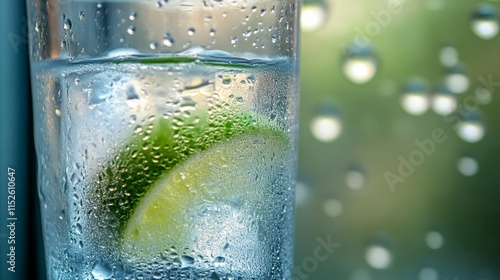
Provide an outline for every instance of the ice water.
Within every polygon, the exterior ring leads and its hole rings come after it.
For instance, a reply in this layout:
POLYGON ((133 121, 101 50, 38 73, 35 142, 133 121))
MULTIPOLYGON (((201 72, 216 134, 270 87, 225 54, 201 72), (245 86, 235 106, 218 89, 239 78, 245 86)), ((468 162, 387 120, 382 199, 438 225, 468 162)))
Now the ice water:
MULTIPOLYGON (((270 58, 252 54, 232 55, 222 52, 194 48, 189 54, 165 57, 136 55, 126 48, 99 58, 84 60, 57 60, 37 62, 33 67, 36 148, 39 166, 39 185, 48 274, 50 279, 287 279, 291 278, 293 210, 293 192, 295 165, 295 143, 296 77, 291 59, 282 57, 270 58), (175 211, 183 216, 174 222, 184 225, 181 233, 188 241, 180 247, 170 244, 167 237, 157 235, 158 243, 147 259, 136 257, 133 249, 123 250, 123 222, 120 217, 122 211, 132 214, 150 188, 146 186, 138 193, 124 185, 113 188, 103 182, 128 174, 131 181, 138 180, 146 185, 154 185, 159 177, 150 177, 151 170, 167 155, 160 153, 136 166, 123 165, 121 169, 108 168, 115 162, 136 156, 144 148, 131 145, 130 138, 147 142, 158 121, 165 120, 175 125, 175 129, 183 130, 186 143, 190 141, 188 131, 197 129, 197 123, 209 114, 218 114, 212 122, 232 120, 242 111, 254 125, 265 124, 281 132, 288 139, 281 155, 271 155, 279 160, 258 163, 250 159, 240 165, 238 172, 221 172, 217 175, 230 191, 223 199, 214 201, 196 200, 195 205, 179 203, 175 211)), ((204 182, 194 190, 225 187, 204 182)), ((146 248, 138 247, 138 255, 147 256, 146 248)), ((200 151, 194 150, 186 158, 196 157, 200 151)), ((252 140, 237 145, 252 147, 252 140)), ((229 139, 217 147, 222 147, 233 140, 229 139)), ((262 151, 256 149, 254 159, 262 151)))

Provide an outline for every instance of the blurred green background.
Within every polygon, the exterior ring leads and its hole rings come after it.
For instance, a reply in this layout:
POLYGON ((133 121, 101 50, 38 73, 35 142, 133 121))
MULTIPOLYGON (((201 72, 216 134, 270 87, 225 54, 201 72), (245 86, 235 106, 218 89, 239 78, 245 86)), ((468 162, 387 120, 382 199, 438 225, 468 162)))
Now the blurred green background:
MULTIPOLYGON (((351 280, 404 279, 432 280, 445 279, 500 279, 500 167, 497 161, 500 155, 499 107, 500 71, 499 1, 449 0, 313 0, 307 0, 302 6, 300 137, 299 148, 299 177, 297 188, 294 279, 340 279, 351 280), (441 132, 442 144, 431 140, 435 130, 441 132), (424 151, 414 142, 425 143, 424 151)), ((2 55, 2 82, 5 91, 2 106, 2 134, 11 131, 10 137, 2 137, 2 167, 15 157, 20 170, 29 173, 26 178, 33 178, 32 144, 19 141, 32 138, 31 129, 14 129, 30 127, 27 56, 27 35, 25 31, 24 1, 2 1, 2 55), (22 145, 15 154, 8 153, 10 142, 22 145), (10 106, 18 102, 26 105, 10 106)), ((31 218, 25 219, 27 231, 18 232, 18 240, 27 246, 19 253, 19 272, 25 272, 32 268, 42 275, 41 248, 27 232, 34 232, 37 214, 26 214, 37 210, 34 180, 20 181, 18 190, 25 190, 24 205, 19 202, 20 215, 31 218)), ((22 279, 22 274, 12 275, 2 272, 0 279, 22 279)))
POLYGON ((500 74, 499 1, 429 0, 356 0, 344 1, 305 1, 302 8, 300 133, 299 142, 299 178, 297 190, 294 279, 347 279, 358 280, 381 279, 500 279, 500 170, 498 160, 500 153, 499 108, 500 74), (324 256, 314 250, 328 238, 338 247, 324 256), (435 129, 443 143, 430 140, 435 129), (424 152, 415 142, 428 143, 424 152))

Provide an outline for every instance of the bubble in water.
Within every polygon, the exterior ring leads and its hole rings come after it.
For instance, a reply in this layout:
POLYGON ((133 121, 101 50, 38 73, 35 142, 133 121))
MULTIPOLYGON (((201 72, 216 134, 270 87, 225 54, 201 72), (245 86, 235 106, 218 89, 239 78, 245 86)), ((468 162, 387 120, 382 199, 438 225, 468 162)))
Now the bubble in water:
POLYGON ((232 45, 236 44, 236 43, 238 40, 239 39, 235 36, 231 36, 230 39, 231 44, 234 44, 232 45))
POLYGON ((63 24, 63 28, 66 30, 70 30, 72 27, 72 22, 68 19, 66 19, 63 24))
POLYGON ((473 157, 471 156, 464 156, 458 160, 457 167, 460 173, 465 176, 472 176, 478 173, 479 167, 478 161, 473 157))
POLYGON ((57 116, 61 116, 61 110, 60 109, 56 107, 55 109, 55 113, 57 116))
POLYGON ((129 107, 133 108, 138 106, 140 101, 140 98, 135 89, 133 86, 130 86, 126 91, 126 102, 129 107))
POLYGON ((479 38, 487 40, 494 39, 492 38, 496 37, 499 31, 499 24, 496 9, 492 6, 488 4, 480 4, 475 10, 472 15, 471 22, 471 26, 472 30, 479 38))
POLYGON ((421 269, 419 273, 419 280, 439 280, 439 276, 437 271, 436 270, 432 268, 427 267, 422 269, 421 269))
POLYGON ((456 66, 449 68, 446 75, 445 80, 446 86, 451 92, 459 94, 463 93, 468 90, 470 83, 467 73, 464 67, 459 65, 456 65, 456 66))
POLYGON ((129 18, 131 21, 135 20, 137 16, 137 12, 133 11, 132 11, 129 16, 129 18))
POLYGON ((301 8, 300 23, 302 30, 308 32, 314 31, 319 29, 325 24, 327 17, 327 12, 328 10, 325 4, 320 0, 315 0, 313 1, 304 1, 304 2, 301 8))
POLYGON ((135 33, 136 29, 137 28, 133 25, 130 25, 127 29, 127 33, 131 35, 133 35, 135 33))
POLYGON ((191 27, 187 29, 189 30, 187 31, 190 36, 194 35, 195 31, 195 28, 191 27))
POLYGON ((458 64, 459 60, 458 56, 458 52, 454 47, 448 46, 446 46, 441 49, 440 54, 440 60, 442 65, 446 67, 452 67, 458 64))
POLYGON ((412 115, 418 116, 424 114, 428 109, 430 104, 429 100, 428 89, 425 81, 419 78, 412 78, 408 83, 401 97, 401 104, 403 109, 408 113, 412 115))
POLYGON ((366 180, 364 173, 362 169, 358 167, 354 167, 347 171, 345 179, 346 183, 348 187, 354 190, 358 190, 363 188, 365 184, 366 180))
POLYGON ((104 261, 96 261, 94 264, 91 272, 95 279, 102 280, 111 278, 113 275, 112 267, 106 262, 104 261))
POLYGON ((442 247, 444 243, 444 238, 441 233, 435 230, 432 230, 428 232, 425 237, 425 241, 428 247, 432 249, 438 249, 442 247))
POLYGON ((79 18, 82 22, 84 19, 86 14, 84 13, 86 12, 80 11, 79 14, 79 18))
POLYGON ((479 141, 484 137, 486 130, 484 122, 477 112, 467 111, 462 115, 462 119, 457 123, 456 128, 458 136, 463 140, 470 143, 475 143, 479 141))
POLYGON ((448 115, 452 113, 456 110, 457 106, 457 100, 456 95, 452 94, 444 85, 439 85, 435 92, 433 93, 432 98, 432 107, 435 113, 444 116, 448 115))
POLYGON ((425 3, 428 9, 435 11, 440 10, 443 8, 444 4, 444 0, 426 0, 426 3, 425 3))
POLYGON ((352 44, 344 49, 343 58, 343 70, 344 74, 348 79, 354 83, 359 84, 363 84, 371 80, 375 75, 377 71, 377 62, 374 50, 369 44, 352 44))
POLYGON ((165 33, 163 41, 163 44, 168 47, 172 47, 174 43, 174 39, 171 37, 170 33, 166 32, 168 33, 165 33))
POLYGON ((392 263, 393 259, 391 251, 384 245, 376 243, 369 246, 366 250, 365 255, 365 259, 368 264, 372 267, 376 269, 386 269, 390 267, 392 263))
POLYGON ((330 105, 328 106, 324 106, 312 120, 310 126, 311 132, 314 137, 319 141, 324 142, 331 142, 338 138, 342 131, 342 122, 339 115, 338 110, 334 106, 330 105))
POLYGON ((151 50, 156 50, 158 46, 158 45, 157 41, 154 41, 154 40, 150 42, 149 46, 151 50))
POLYGON ((343 207, 342 203, 338 200, 334 199, 327 199, 323 204, 323 210, 327 216, 334 218, 340 216, 342 212, 343 208, 343 207))

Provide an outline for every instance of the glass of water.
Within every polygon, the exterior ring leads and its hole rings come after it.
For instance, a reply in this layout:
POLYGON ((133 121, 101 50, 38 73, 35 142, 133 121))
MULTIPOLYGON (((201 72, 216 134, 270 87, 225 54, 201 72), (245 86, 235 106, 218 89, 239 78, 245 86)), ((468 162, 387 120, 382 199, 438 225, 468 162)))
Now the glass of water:
POLYGON ((298 83, 297 47, 298 43, 298 0, 203 1, 175 0, 27 0, 28 7, 36 150, 38 162, 38 187, 41 207, 48 279, 291 279, 293 244, 292 240, 297 121, 298 83))

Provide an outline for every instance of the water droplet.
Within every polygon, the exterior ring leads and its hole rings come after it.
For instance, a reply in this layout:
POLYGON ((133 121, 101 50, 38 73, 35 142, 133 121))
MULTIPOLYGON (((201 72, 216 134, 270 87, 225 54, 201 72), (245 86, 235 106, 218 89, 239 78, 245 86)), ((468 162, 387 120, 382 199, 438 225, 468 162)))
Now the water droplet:
POLYGON ((136 29, 134 25, 130 25, 127 29, 127 33, 131 35, 132 35, 134 34, 136 29))
POLYGON ((265 15, 267 10, 266 8, 262 8, 260 11, 260 15, 261 17, 265 15))
POLYGON ((129 18, 131 21, 135 20, 137 16, 137 12, 133 11, 132 11, 129 16, 129 18))
POLYGON ((327 13, 328 9, 324 3, 325 2, 319 0, 304 2, 301 8, 300 23, 302 31, 310 32, 315 31, 321 28, 325 24, 327 17, 327 13))
POLYGON ((151 50, 156 50, 158 45, 157 41, 154 41, 154 40, 150 42, 149 46, 151 50))
POLYGON ((79 18, 82 22, 84 19, 86 14, 84 13, 86 12, 80 11, 79 14, 79 18))
POLYGON ((389 249, 385 246, 378 244, 373 244, 375 245, 370 245, 367 249, 365 253, 365 258, 368 264, 372 267, 376 269, 386 269, 391 266, 392 262, 392 255, 389 249))
POLYGON ((236 44, 236 43, 238 40, 239 39, 235 36, 231 36, 230 39, 231 44, 234 44, 232 45, 236 44))
POLYGON ((419 273, 419 280, 439 280, 439 276, 437 271, 436 270, 432 268, 427 267, 422 269, 421 269, 419 273))
POLYGON ((99 280, 109 279, 113 275, 112 268, 107 262, 103 261, 98 261, 94 263, 91 274, 92 272, 93 277, 99 280))
POLYGON ((432 95, 432 107, 435 113, 444 116, 449 115, 455 111, 457 107, 457 100, 456 95, 452 94, 448 90, 444 85, 440 85, 432 95))
POLYGON ((64 220, 65 216, 65 210, 61 210, 60 215, 59 213, 59 218, 60 220, 64 220))
POLYGON ((334 199, 329 199, 323 202, 323 210, 327 216, 334 218, 340 216, 342 212, 343 208, 343 207, 342 203, 338 200, 334 199))
POLYGON ((68 19, 66 19, 63 24, 63 28, 66 30, 70 30, 72 27, 72 22, 68 19))
POLYGON ((217 31, 213 28, 211 28, 209 32, 209 35, 213 37, 214 35, 215 37, 216 32, 217 31))
POLYGON ((81 235, 83 231, 82 232, 82 227, 80 223, 77 223, 75 228, 75 232, 76 234, 81 235))
POLYGON ((331 142, 338 138, 342 131, 342 122, 339 115, 338 110, 333 106, 324 106, 312 120, 310 126, 311 132, 314 137, 319 141, 324 142, 331 142))
POLYGON ((447 74, 445 80, 446 86, 451 92, 456 93, 458 94, 463 93, 468 90, 470 82, 465 69, 462 65, 457 65, 453 67, 448 69, 447 74))
POLYGON ((188 35, 192 36, 192 34, 193 36, 195 32, 195 28, 191 28, 193 27, 189 28, 188 29, 188 35))
POLYGON ((435 230, 431 230, 426 234, 425 241, 428 247, 435 250, 436 249, 438 249, 442 247, 444 243, 444 239, 441 233, 435 230))
POLYGON ((277 35, 274 33, 271 34, 271 39, 272 43, 276 43, 277 39, 277 35))
POLYGON ((158 8, 162 8, 163 6, 162 2, 161 1, 157 1, 156 3, 156 7, 158 8))
POLYGON ((183 267, 188 266, 192 266, 190 265, 194 264, 194 258, 190 256, 183 255, 181 258, 181 262, 183 267))
POLYGON ((166 32, 164 37, 163 44, 168 47, 172 47, 172 45, 173 45, 175 41, 174 40, 171 36, 170 33, 166 32))
POLYGON ((377 62, 373 48, 368 44, 352 44, 345 49, 344 48, 343 59, 343 70, 344 74, 348 79, 354 83, 359 84, 363 84, 371 80, 375 75, 377 71, 377 62))
POLYGON ((97 3, 96 6, 99 10, 100 9, 103 7, 103 4, 101 3, 97 3))
POLYGON ((56 107, 55 109, 55 113, 57 116, 61 116, 61 110, 60 109, 56 107))
POLYGON ((215 258, 214 262, 214 266, 223 266, 225 263, 225 258, 220 256, 219 256, 215 258))
POLYGON ((348 187, 354 190, 358 190, 363 188, 365 184, 366 180, 364 173, 364 171, 359 167, 354 167, 347 171, 345 179, 346 183, 348 187))
POLYGON ((484 122, 480 116, 476 112, 468 111, 463 114, 461 120, 457 124, 456 128, 458 136, 463 140, 470 143, 475 143, 481 140, 484 136, 486 131, 485 127, 484 122))
POLYGON ((135 89, 133 86, 130 86, 126 91, 126 102, 129 107, 133 108, 138 106, 140 101, 140 98, 135 89))
POLYGON ((440 54, 440 60, 443 66, 448 67, 452 67, 458 64, 459 60, 458 56, 458 52, 454 47, 448 46, 446 46, 441 49, 440 54))
POLYGON ((408 83, 401 97, 401 103, 402 107, 407 113, 418 116, 424 114, 428 110, 429 106, 429 99, 427 86, 424 80, 417 78, 412 78, 408 83))
POLYGON ((460 173, 465 176, 472 176, 478 173, 479 167, 478 161, 473 157, 471 156, 465 156, 461 158, 460 158, 458 162, 457 167, 460 173))
POLYGON ((471 26, 472 30, 479 38, 487 40, 494 39, 492 38, 496 37, 499 31, 499 24, 496 9, 492 5, 486 4, 480 4, 475 10, 472 15, 471 26))

